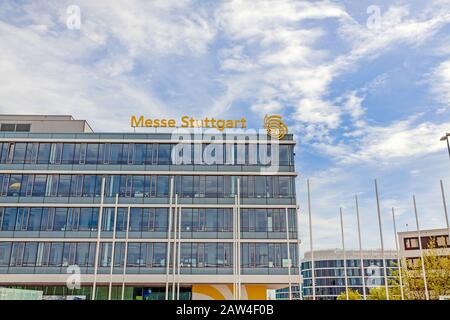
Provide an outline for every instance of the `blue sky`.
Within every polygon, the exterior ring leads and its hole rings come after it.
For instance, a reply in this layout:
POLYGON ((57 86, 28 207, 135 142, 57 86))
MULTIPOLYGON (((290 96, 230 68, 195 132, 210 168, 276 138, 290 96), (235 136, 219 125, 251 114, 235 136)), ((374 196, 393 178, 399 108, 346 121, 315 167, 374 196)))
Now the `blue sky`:
POLYGON ((343 207, 346 230, 347 247, 357 247, 353 196, 357 193, 360 198, 365 248, 376 248, 379 243, 373 182, 377 177, 381 193, 382 215, 386 246, 394 247, 390 210, 393 206, 397 209, 399 230, 414 229, 411 195, 416 194, 422 227, 444 227, 444 220, 438 180, 442 179, 450 192, 450 164, 444 144, 438 140, 446 130, 450 131, 450 0, 410 1, 201 1, 5 1, 0 2, 0 113, 67 113, 89 121, 96 131, 129 131, 130 114, 144 114, 150 117, 178 117, 182 115, 229 117, 245 115, 252 127, 259 128, 264 114, 281 114, 297 138, 296 164, 299 175, 297 190, 301 212, 303 251, 308 248, 306 189, 306 177, 311 179, 313 202, 314 238, 318 248, 340 247, 338 216, 339 206, 343 207), (80 29, 67 28, 67 20, 72 17, 66 12, 71 4, 80 8, 80 29))

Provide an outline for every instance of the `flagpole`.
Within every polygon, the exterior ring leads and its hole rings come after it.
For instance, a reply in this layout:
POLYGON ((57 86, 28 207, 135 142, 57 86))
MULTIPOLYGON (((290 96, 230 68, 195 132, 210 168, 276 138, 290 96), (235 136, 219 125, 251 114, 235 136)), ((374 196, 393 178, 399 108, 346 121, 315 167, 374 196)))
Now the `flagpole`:
POLYGON ((418 235, 419 248, 420 252, 421 259, 421 263, 423 275, 424 284, 424 288, 426 300, 429 300, 429 295, 427 282, 427 278, 424 260, 423 250, 422 246, 421 235, 419 224, 417 209, 415 197, 413 194, 414 213, 415 211, 416 224, 418 235))
POLYGON ((385 258, 384 247, 383 235, 382 231, 381 214, 379 196, 377 182, 376 178, 374 181, 375 185, 375 189, 377 206, 377 210, 379 229, 381 245, 381 252, 383 265, 384 279, 386 298, 388 300, 390 300, 388 287, 387 274, 386 262, 385 258))
POLYGON ((446 201, 444 189, 443 182, 444 181, 440 180, 441 191, 443 203, 444 210, 446 222, 447 229, 448 229, 449 236, 448 240, 450 244, 450 228, 448 215, 446 201))
POLYGON ((392 214, 395 240, 396 249, 397 253, 397 260, 399 276, 400 285, 401 299, 401 300, 405 300, 404 299, 403 281, 402 276, 401 260, 400 256, 398 240, 398 236, 396 226, 395 212, 393 207, 392 209, 392 214))
POLYGON ((311 260, 312 281, 313 295, 313 300, 317 299, 316 298, 315 281, 315 274, 314 257, 313 244, 312 223, 311 203, 310 184, 309 179, 307 179, 307 188, 308 204, 309 222, 309 226, 310 246, 310 253, 311 257, 310 262, 311 260))
POLYGON ((340 214, 341 232, 342 246, 343 254, 343 258, 344 274, 345 284, 346 296, 346 300, 349 300, 348 282, 347 271, 347 263, 345 247, 344 230, 343 221, 342 208, 340 208, 340 214))
POLYGON ((356 211, 357 218, 358 238, 359 242, 360 260, 361 276, 362 280, 363 292, 363 298, 365 301, 367 297, 366 290, 365 277, 364 264, 362 247, 362 243, 361 230, 360 223, 359 206, 358 199, 357 195, 355 195, 355 199, 356 211))

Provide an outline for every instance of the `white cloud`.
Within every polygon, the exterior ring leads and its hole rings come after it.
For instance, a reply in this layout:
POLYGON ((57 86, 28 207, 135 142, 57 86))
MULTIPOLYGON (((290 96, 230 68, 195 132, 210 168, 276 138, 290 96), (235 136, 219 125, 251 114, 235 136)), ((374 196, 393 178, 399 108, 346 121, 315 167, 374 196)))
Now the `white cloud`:
MULTIPOLYGON (((227 103, 223 108, 229 106, 229 99, 247 99, 246 90, 236 90, 235 81, 240 76, 242 88, 251 91, 268 106, 282 104, 294 107, 294 119, 305 125, 299 126, 302 135, 308 135, 310 141, 325 136, 342 126, 342 116, 349 113, 353 128, 345 133, 349 137, 357 137, 362 135, 361 127, 367 127, 366 112, 362 105, 367 91, 374 90, 385 82, 386 75, 377 78, 365 88, 345 92, 335 100, 330 98, 330 88, 335 80, 344 74, 354 72, 361 65, 399 45, 419 46, 432 36, 450 21, 450 16, 444 11, 427 9, 421 14, 413 16, 407 6, 390 6, 383 12, 381 28, 374 30, 368 29, 364 23, 359 23, 347 13, 342 6, 329 1, 309 2, 278 1, 269 3, 264 1, 257 2, 231 1, 223 5, 216 13, 216 19, 222 31, 237 43, 239 54, 232 59, 222 60, 222 68, 237 72, 232 76, 223 78, 224 84, 229 88, 234 88, 235 97, 231 98, 229 91, 227 103), (322 38, 330 35, 330 29, 304 23, 323 19, 333 20, 337 23, 339 40, 350 45, 349 50, 336 56, 328 49, 321 48, 318 44, 322 38), (244 48, 252 48, 250 54, 242 55, 244 48)), ((327 141, 317 140, 322 144, 327 141)), ((256 107, 251 110, 257 111, 256 107)))
MULTIPOLYGON (((175 106, 168 106, 158 98, 159 94, 153 90, 152 86, 133 75, 137 63, 143 64, 168 55, 179 55, 198 56, 204 54, 209 43, 215 37, 215 28, 207 22, 203 9, 193 10, 190 2, 169 3, 164 1, 152 2, 143 1, 104 3, 88 1, 78 1, 81 11, 81 30, 70 30, 66 29, 66 5, 62 3, 34 3, 22 5, 3 3, 2 7, 10 14, 0 19, 0 33, 2 37, 0 44, 0 113, 65 113, 90 120, 96 130, 113 131, 129 130, 127 124, 130 113, 140 113, 150 115, 164 114, 168 116, 177 112, 175 106)), ((150 79, 152 70, 141 70, 150 79)))
MULTIPOLYGON (((264 101, 262 106, 260 102, 254 103, 253 111, 259 113, 263 110, 280 110, 280 105, 291 105, 297 110, 293 118, 300 121, 310 121, 316 124, 325 124, 334 128, 338 125, 340 111, 329 103, 322 99, 332 78, 331 70, 326 64, 327 52, 314 47, 317 42, 324 34, 324 30, 320 28, 305 27, 302 23, 309 20, 332 19, 346 19, 348 15, 340 6, 326 1, 312 3, 285 1, 270 2, 266 1, 251 2, 243 1, 231 1, 226 3, 215 13, 221 30, 236 43, 236 47, 240 54, 232 60, 226 59, 222 61, 222 68, 230 69, 241 73, 223 79, 227 88, 236 88, 235 83, 237 76, 246 83, 243 87, 247 90, 251 90, 258 101, 264 101), (243 48, 248 48, 253 55, 242 59, 243 48)), ((242 99, 246 97, 246 90, 234 90, 238 95, 234 99, 242 99)))
POLYGON ((283 109, 283 107, 279 102, 275 101, 271 101, 267 102, 263 102, 255 104, 251 106, 251 110, 262 115, 277 113, 279 111, 283 109))
MULTIPOLYGON (((13 1, 1 1, 0 6, 0 113, 71 113, 77 117, 91 120, 97 131, 126 131, 129 113, 171 116, 186 110, 217 115, 224 113, 247 112, 246 106, 259 116, 266 113, 280 113, 290 120, 290 131, 300 138, 301 145, 323 154, 327 161, 327 168, 315 163, 305 173, 312 172, 316 196, 314 205, 319 239, 328 245, 334 245, 339 205, 344 207, 347 221, 351 221, 352 193, 363 190, 363 198, 373 190, 362 181, 371 175, 395 175, 401 166, 425 187, 437 179, 437 169, 446 177, 444 164, 434 169, 438 150, 445 158, 445 146, 439 140, 440 135, 450 128, 450 124, 444 116, 437 121, 420 116, 405 118, 404 113, 394 115, 394 119, 375 121, 369 118, 372 104, 365 100, 372 91, 383 90, 388 79, 385 68, 369 83, 360 88, 346 79, 345 75, 355 75, 378 57, 395 48, 427 50, 428 43, 450 20, 444 1, 428 1, 420 12, 401 6, 392 5, 383 9, 382 24, 379 30, 367 30, 365 21, 357 22, 360 13, 347 12, 345 7, 337 1, 226 1, 214 8, 187 1, 155 1, 107 2, 82 0, 77 2, 81 9, 82 26, 80 31, 65 29, 66 8, 71 2, 31 2, 19 5, 13 1), (195 111, 183 105, 187 94, 206 95, 195 111), (161 90, 169 96, 180 96, 180 105, 174 105, 162 95, 161 90), (198 83, 194 91, 191 86, 198 83)), ((431 73, 432 92, 445 107, 450 104, 450 61, 443 61, 431 73)), ((410 211, 410 186, 386 176, 380 182, 388 181, 398 189, 396 193, 391 190, 383 198, 383 209, 394 206, 405 215, 410 211)), ((435 199, 430 191, 420 190, 418 199, 435 199)), ((373 214, 373 203, 365 204, 362 199, 362 211, 373 214)), ((374 224, 373 215, 365 218, 367 231, 374 224)), ((436 207, 424 201, 424 208, 437 212, 436 207)), ((437 47, 443 56, 447 51, 445 44, 437 47)), ((303 163, 299 161, 298 167, 303 170, 303 163)))
POLYGON ((365 137, 362 142, 359 154, 356 158, 365 159, 387 159, 405 157, 415 157, 436 152, 442 149, 443 145, 439 139, 446 128, 450 127, 450 122, 447 123, 437 124, 430 122, 423 122, 417 124, 410 119, 405 121, 399 121, 388 127, 372 127, 368 129, 365 137))
POLYGON ((450 60, 448 60, 443 62, 436 67, 432 73, 430 81, 432 86, 433 93, 434 93, 438 101, 442 103, 447 111, 450 106, 450 60))
POLYGON ((362 107, 362 103, 364 99, 364 97, 362 97, 358 96, 356 92, 352 90, 345 98, 344 103, 344 107, 345 111, 347 111, 354 120, 360 119, 364 114, 364 108, 362 107))
POLYGON ((443 144, 439 139, 442 135, 450 126, 450 122, 447 122, 438 124, 426 121, 420 123, 417 119, 418 115, 405 120, 397 121, 388 126, 369 126, 360 129, 358 136, 362 137, 357 142, 347 143, 342 142, 330 144, 326 143, 316 143, 313 145, 316 150, 334 157, 342 163, 362 163, 367 162, 382 165, 392 164, 395 161, 408 159, 409 160, 437 152, 442 150, 443 144))
POLYGON ((275 41, 281 41, 287 34, 276 35, 280 31, 279 27, 284 26, 304 20, 309 19, 314 19, 337 18, 346 17, 347 13, 339 6, 326 1, 318 1, 313 3, 293 1, 261 1, 253 2, 239 0, 235 1, 227 1, 217 12, 217 21, 227 34, 236 39, 243 39, 253 41, 261 41, 264 43, 271 43, 275 41))
POLYGON ((222 59, 221 65, 222 70, 238 71, 248 71, 254 69, 255 67, 254 63, 243 53, 243 46, 235 46, 231 48, 222 49, 219 53, 219 57, 222 59))
POLYGON ((144 53, 169 54, 182 54, 186 52, 199 54, 205 51, 209 42, 215 36, 215 29, 208 22, 202 10, 188 10, 194 9, 189 1, 174 2, 160 1, 153 2, 144 1, 122 2, 111 2, 106 5, 89 1, 83 1, 79 3, 81 9, 84 23, 93 24, 98 30, 119 41, 121 45, 125 47, 132 56, 144 53))
POLYGON ((433 36, 437 31, 450 21, 450 14, 447 12, 431 11, 428 16, 419 18, 411 17, 407 6, 400 7, 396 6, 391 6, 381 17, 381 23, 380 28, 370 29, 354 21, 350 23, 342 24, 340 31, 341 35, 352 43, 353 47, 350 54, 340 61, 343 66, 356 61, 362 58, 372 58, 379 55, 388 50, 393 46, 397 46, 401 44, 407 44, 417 46, 433 36))
MULTIPOLYGON (((391 209, 395 208, 398 231, 415 230, 415 222, 412 199, 412 194, 416 197, 421 228, 441 228, 445 226, 444 215, 440 190, 439 179, 443 179, 448 198, 450 175, 448 159, 444 149, 442 154, 425 155, 414 159, 414 161, 398 161, 387 167, 374 163, 357 166, 353 164, 342 164, 330 167, 309 176, 310 180, 313 222, 313 232, 316 249, 325 248, 332 248, 340 246, 339 207, 343 208, 345 227, 346 247, 356 249, 358 246, 355 201, 354 195, 358 194, 362 233, 363 248, 380 248, 376 202, 373 178, 377 178, 380 197, 381 210, 384 240, 385 248, 395 249, 391 209)), ((308 211, 307 204, 306 183, 303 177, 297 180, 301 217, 302 252, 309 250, 308 211)))
POLYGON ((339 117, 340 111, 334 106, 325 101, 320 100, 315 98, 305 98, 300 100, 295 118, 298 120, 312 124, 318 123, 325 124, 330 128, 336 128, 339 124, 339 117))

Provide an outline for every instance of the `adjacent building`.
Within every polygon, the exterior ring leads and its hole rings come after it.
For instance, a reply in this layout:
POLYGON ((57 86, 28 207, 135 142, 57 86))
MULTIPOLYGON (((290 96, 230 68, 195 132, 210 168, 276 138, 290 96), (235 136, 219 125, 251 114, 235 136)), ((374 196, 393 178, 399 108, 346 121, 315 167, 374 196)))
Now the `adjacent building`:
MULTIPOLYGON (((363 279, 361 271, 361 266, 360 251, 356 250, 346 250, 344 259, 344 251, 339 249, 334 249, 330 250, 320 250, 314 251, 315 296, 316 300, 335 300, 337 296, 346 291, 345 282, 345 276, 347 273, 347 283, 349 289, 359 291, 363 296, 363 279)), ((363 264, 366 293, 368 293, 370 289, 375 287, 384 286, 384 278, 383 257, 380 250, 363 250, 363 264)), ((311 256, 311 252, 306 252, 301 263, 301 273, 303 277, 303 299, 313 299, 313 276, 311 256)), ((388 273, 388 278, 393 269, 397 267, 396 260, 397 255, 395 251, 385 250, 384 257, 388 273)))
POLYGON ((265 299, 267 290, 281 288, 300 281, 297 253, 299 242, 297 228, 297 208, 295 190, 294 143, 292 135, 287 135, 280 141, 267 142, 267 135, 237 133, 231 140, 225 135, 213 141, 209 134, 197 135, 190 134, 182 142, 175 140, 170 132, 140 133, 94 133, 86 121, 75 120, 70 116, 0 116, 0 287, 43 291, 43 298, 118 299, 265 299), (268 165, 253 158, 268 150, 262 144, 277 145, 279 165, 276 171, 265 171, 268 165), (180 143, 190 148, 182 149, 181 156, 192 160, 199 153, 211 152, 217 162, 196 161, 180 163, 174 159, 181 154, 174 151, 180 143), (226 144, 222 152, 209 148, 226 144))
MULTIPOLYGON (((438 229, 420 230, 420 236, 423 253, 425 254, 432 248, 435 254, 440 255, 450 255, 450 251, 449 230, 445 228, 443 229, 438 229)), ((404 232, 399 232, 398 235, 400 250, 400 256, 406 264, 408 266, 416 268, 420 268, 420 258, 421 256, 419 242, 419 233, 416 231, 408 231, 404 232)))

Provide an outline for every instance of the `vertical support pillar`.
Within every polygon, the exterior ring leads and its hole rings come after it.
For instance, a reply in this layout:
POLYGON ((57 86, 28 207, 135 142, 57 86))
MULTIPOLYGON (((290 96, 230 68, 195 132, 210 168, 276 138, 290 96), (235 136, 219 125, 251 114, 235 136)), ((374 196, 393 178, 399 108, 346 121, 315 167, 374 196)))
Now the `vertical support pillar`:
POLYGON ((169 203, 169 210, 167 238, 166 270, 166 285, 165 296, 165 300, 169 300, 169 282, 170 260, 170 250, 171 244, 172 222, 172 207, 173 191, 174 185, 173 176, 170 181, 169 203))
POLYGON ((242 300, 241 291, 241 253, 240 255, 241 249, 241 238, 240 217, 240 178, 237 178, 237 213, 236 218, 237 216, 237 271, 238 293, 238 300, 242 300))
POLYGON ((98 271, 98 264, 100 245, 101 234, 102 224, 102 217, 104 201, 104 199, 105 177, 102 177, 101 192, 100 200, 99 215, 98 213, 97 233, 96 246, 94 264, 94 275, 92 291, 92 300, 96 300, 97 275, 98 271))
POLYGON ((124 300, 125 288, 125 281, 127 265, 128 246, 129 236, 130 216, 131 208, 132 207, 128 206, 127 218, 126 231, 125 245, 124 254, 124 262, 122 280, 122 285, 121 300, 124 300))
POLYGON ((173 234, 174 234, 173 238, 173 242, 172 273, 172 300, 175 300, 176 294, 176 280, 177 260, 177 239, 178 233, 177 229, 178 225, 178 217, 177 213, 178 207, 177 208, 178 200, 178 196, 175 192, 174 218, 173 229, 174 229, 173 234))
POLYGON ((288 268, 288 274, 289 294, 289 300, 292 300, 292 294, 291 275, 291 265, 290 248, 289 225, 288 208, 285 208, 286 231, 287 250, 288 268))
POLYGON ((111 300, 112 296, 112 282, 113 272, 115 260, 115 254, 116 234, 117 221, 118 203, 118 194, 116 194, 114 212, 113 232, 112 245, 111 256, 110 277, 109 287, 108 294, 108 300, 111 300))
POLYGON ((299 280, 298 286, 299 290, 299 299, 303 301, 302 282, 301 266, 300 255, 300 248, 301 244, 300 237, 300 211, 298 205, 296 209, 297 215, 297 264, 299 280))
POLYGON ((177 261, 177 300, 180 300, 180 281, 181 255, 181 211, 182 213, 181 207, 178 206, 178 204, 177 203, 178 216, 178 246, 177 250, 178 256, 177 261))
POLYGON ((235 195, 234 197, 235 203, 234 201, 233 212, 233 299, 237 301, 237 262, 238 264, 237 257, 237 205, 237 195, 235 195))

